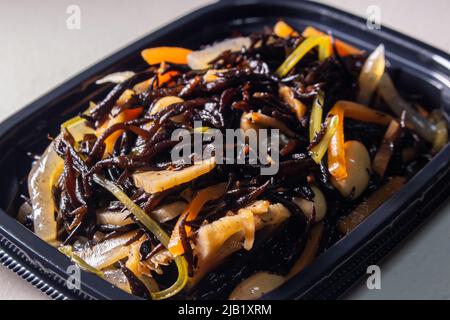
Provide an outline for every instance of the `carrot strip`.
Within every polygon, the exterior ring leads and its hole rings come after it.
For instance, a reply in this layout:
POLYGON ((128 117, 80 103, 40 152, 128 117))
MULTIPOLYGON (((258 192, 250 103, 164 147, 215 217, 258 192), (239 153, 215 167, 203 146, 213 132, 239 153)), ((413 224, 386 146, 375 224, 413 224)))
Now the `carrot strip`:
MULTIPOLYGON (((169 83, 173 78, 174 77, 180 73, 176 71, 171 71, 165 72, 165 62, 161 62, 159 69, 157 71, 158 82, 158 86, 161 86, 166 83, 169 83)), ((152 82, 154 78, 150 78, 135 85, 133 89, 139 94, 147 90, 152 82)), ((156 83, 154 87, 156 88, 156 83)))
POLYGON ((277 22, 274 27, 274 33, 281 38, 285 38, 294 37, 298 36, 298 34, 293 28, 283 21, 282 22, 281 20, 277 22))
MULTIPOLYGON (((96 129, 96 133, 97 137, 101 135, 104 131, 113 125, 136 119, 142 114, 144 108, 140 107, 139 108, 127 109, 123 111, 113 118, 107 119, 101 126, 96 129)), ((123 132, 123 130, 118 130, 109 136, 105 141, 106 149, 105 147, 104 155, 112 154, 116 142, 123 132)))
MULTIPOLYGON (((355 55, 359 55, 363 53, 363 51, 350 45, 347 43, 337 39, 335 39, 336 50, 340 56, 355 55)), ((313 27, 309 26, 305 28, 302 34, 305 37, 317 36, 326 35, 325 33, 313 27)), ((332 47, 332 44, 329 45, 332 47)), ((332 48, 329 49, 332 50, 332 48)))
POLYGON ((351 119, 388 126, 393 119, 390 115, 374 110, 363 105, 348 101, 338 101, 328 114, 338 116, 338 123, 335 134, 332 138, 328 148, 328 167, 330 174, 334 176, 338 180, 346 179, 348 175, 346 167, 345 152, 344 143, 345 145, 344 132, 344 117, 353 118, 351 119))
POLYGON ((394 118, 388 114, 375 110, 364 105, 349 101, 342 100, 337 103, 338 108, 343 108, 345 111, 345 117, 360 121, 372 123, 381 125, 388 126, 394 118))
POLYGON ((153 65, 158 64, 162 62, 166 62, 178 64, 187 64, 187 57, 192 51, 188 49, 176 47, 154 47, 156 48, 151 48, 143 50, 141 54, 143 58, 149 65, 153 65))
MULTIPOLYGON (((220 184, 214 185, 204 189, 200 190, 187 207, 181 214, 173 230, 170 241, 168 247, 169 251, 175 256, 183 255, 184 251, 179 230, 180 230, 180 225, 186 217, 186 222, 192 221, 196 219, 199 213, 205 204, 210 201, 218 198, 224 194, 225 190, 226 184, 222 183, 220 184)), ((186 234, 189 236, 192 230, 189 226, 185 226, 186 234)))
POLYGON ((331 42, 329 37, 325 36, 313 36, 307 38, 302 42, 298 46, 286 59, 282 64, 277 70, 276 72, 278 76, 282 77, 286 76, 305 55, 314 48, 318 46, 319 52, 319 60, 323 60, 331 56, 330 44, 331 42))
MULTIPOLYGON (((169 83, 172 79, 172 78, 179 74, 179 72, 175 71, 169 71, 163 74, 158 73, 158 82, 159 86, 164 85, 162 84, 169 83)), ((141 82, 135 85, 133 89, 138 93, 142 93, 148 89, 152 81, 152 79, 148 79, 146 80, 141 82)))

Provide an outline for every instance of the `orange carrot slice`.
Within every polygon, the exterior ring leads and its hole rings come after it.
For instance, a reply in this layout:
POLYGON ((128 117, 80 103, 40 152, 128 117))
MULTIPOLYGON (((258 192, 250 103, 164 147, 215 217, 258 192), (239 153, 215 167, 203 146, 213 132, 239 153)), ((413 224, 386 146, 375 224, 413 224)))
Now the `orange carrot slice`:
MULTIPOLYGON (((97 137, 101 135, 105 130, 115 124, 133 120, 139 117, 143 111, 143 107, 138 107, 140 108, 127 109, 123 111, 116 116, 112 118, 107 119, 101 126, 96 129, 96 133, 97 137)), ((103 155, 112 154, 116 140, 120 137, 124 130, 118 130, 109 136, 105 141, 106 148, 103 155)))
POLYGON ((187 57, 192 51, 188 49, 177 47, 154 47, 156 48, 151 48, 143 50, 141 54, 144 60, 150 65, 160 64, 162 62, 166 62, 178 64, 187 64, 187 57))
POLYGON ((337 104, 329 113, 338 116, 338 122, 336 131, 332 138, 328 148, 328 167, 330 174, 334 176, 337 180, 341 180, 346 179, 348 175, 346 167, 344 145, 344 108, 340 107, 337 104))
MULTIPOLYGON (((180 255, 184 253, 184 249, 182 245, 180 233, 179 229, 181 224, 184 219, 188 222, 196 219, 199 213, 205 204, 210 201, 218 198, 223 195, 225 191, 226 186, 225 182, 220 184, 214 185, 201 190, 197 194, 193 199, 186 209, 182 212, 176 224, 172 233, 168 248, 171 253, 175 256, 180 255)), ((189 226, 185 226, 186 234, 189 236, 191 233, 191 229, 189 226)))
POLYGON ((282 22, 281 20, 277 22, 274 27, 274 33, 278 36, 282 38, 286 38, 298 36, 298 34, 293 28, 283 21, 282 22))
MULTIPOLYGON (((169 71, 163 74, 158 74, 158 80, 159 86, 160 86, 171 81, 173 77, 174 77, 180 73, 176 71, 169 71)), ((148 79, 146 80, 141 82, 135 85, 133 88, 138 94, 143 92, 148 89, 151 83, 152 79, 148 79)))
POLYGON ((346 169, 345 150, 344 146, 345 142, 344 137, 344 116, 352 119, 388 126, 393 119, 391 116, 375 110, 360 104, 348 101, 338 101, 330 111, 328 115, 333 115, 338 116, 338 123, 336 131, 330 142, 328 149, 328 168, 330 173, 338 180, 346 179, 348 174, 346 169))
MULTIPOLYGON (((176 71, 170 71, 163 73, 165 70, 165 62, 161 62, 159 69, 157 70, 158 80, 158 85, 160 86, 166 83, 169 83, 173 78, 174 77, 180 73, 176 71)), ((135 85, 133 89, 139 94, 147 90, 152 82, 152 78, 146 80, 135 85)))

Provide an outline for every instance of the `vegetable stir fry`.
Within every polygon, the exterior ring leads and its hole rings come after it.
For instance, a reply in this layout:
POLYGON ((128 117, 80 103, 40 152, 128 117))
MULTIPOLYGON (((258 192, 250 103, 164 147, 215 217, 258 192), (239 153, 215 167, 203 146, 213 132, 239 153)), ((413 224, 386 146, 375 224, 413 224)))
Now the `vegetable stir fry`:
POLYGON ((312 27, 297 31, 280 20, 275 26, 253 34, 236 36, 197 50, 178 47, 155 47, 142 51, 142 57, 148 64, 144 70, 123 70, 96 80, 99 86, 114 85, 110 93, 89 105, 86 111, 62 124, 60 132, 33 166, 28 179, 28 197, 17 216, 39 237, 56 247, 86 271, 94 273, 127 292, 146 299, 186 298, 193 299, 253 299, 281 285, 312 263, 314 259, 355 228, 379 206, 402 187, 425 163, 447 143, 447 125, 439 111, 428 112, 407 95, 399 93, 389 69, 383 44, 369 54, 312 27), (220 161, 219 150, 212 142, 226 137, 230 128, 245 133, 256 132, 259 153, 245 142, 241 150, 235 141, 226 140, 226 147, 235 150, 231 163, 220 161), (214 139, 201 139, 200 151, 188 149, 187 157, 173 159, 180 141, 172 136, 180 128, 192 136, 216 132, 214 139), (272 175, 261 174, 262 168, 276 162, 278 170, 272 175), (259 134, 265 130, 278 133, 269 137, 259 134), (201 157, 208 149, 211 156, 201 157))

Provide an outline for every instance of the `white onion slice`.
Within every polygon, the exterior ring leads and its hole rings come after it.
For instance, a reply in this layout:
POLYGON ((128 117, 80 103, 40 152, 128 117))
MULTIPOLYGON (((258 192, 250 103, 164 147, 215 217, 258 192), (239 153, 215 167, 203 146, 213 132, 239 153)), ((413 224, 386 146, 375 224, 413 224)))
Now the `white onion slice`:
POLYGON ((47 242, 51 243, 56 240, 57 232, 57 224, 55 218, 55 207, 52 192, 52 187, 58 168, 63 168, 63 161, 57 154, 53 147, 53 142, 47 148, 38 161, 34 165, 28 177, 28 183, 29 193, 33 211, 34 232, 38 237, 47 242))
POLYGON ((380 81, 378 90, 383 99, 397 116, 401 118, 404 112, 406 122, 413 126, 417 133, 429 142, 434 144, 436 137, 436 125, 431 122, 420 114, 406 101, 401 97, 388 73, 384 73, 380 81))
POLYGON ((193 165, 180 170, 147 171, 133 174, 134 184, 139 188, 143 188, 146 192, 151 194, 163 191, 182 184, 193 180, 211 171, 215 168, 216 164, 215 158, 214 157, 207 159, 200 162, 197 162, 193 165))
POLYGON ((163 223, 171 220, 180 215, 186 207, 187 203, 183 201, 177 201, 172 203, 158 207, 150 213, 151 217, 158 221, 159 223, 163 223))
POLYGON ((109 74, 100 79, 99 79, 94 83, 98 85, 108 83, 113 83, 118 84, 124 82, 134 76, 136 74, 132 71, 125 71, 121 72, 117 72, 109 74))
POLYGON ((104 271, 104 279, 115 286, 129 293, 131 293, 129 282, 127 278, 123 272, 119 269, 109 269, 104 271))
POLYGON ((188 65, 194 70, 201 70, 209 68, 209 63, 218 56, 225 51, 230 51, 234 52, 239 51, 244 47, 249 48, 251 44, 250 38, 246 37, 238 37, 236 38, 228 39, 221 42, 217 43, 202 50, 194 51, 188 55, 188 65))
POLYGON ((129 217, 131 213, 127 210, 119 211, 103 210, 98 212, 97 213, 97 223, 107 225, 123 226, 127 225, 132 224, 135 222, 129 217))
POLYGON ((123 235, 110 239, 104 241, 92 247, 90 247, 78 252, 73 252, 82 259, 88 264, 93 267, 100 270, 107 267, 120 260, 128 256, 130 250, 130 246, 124 246, 137 235, 137 231, 131 231, 123 235))
POLYGON ((385 49, 383 44, 379 45, 367 59, 363 66, 358 80, 359 88, 358 102, 364 105, 368 105, 374 92, 378 86, 380 80, 384 73, 385 69, 385 49))

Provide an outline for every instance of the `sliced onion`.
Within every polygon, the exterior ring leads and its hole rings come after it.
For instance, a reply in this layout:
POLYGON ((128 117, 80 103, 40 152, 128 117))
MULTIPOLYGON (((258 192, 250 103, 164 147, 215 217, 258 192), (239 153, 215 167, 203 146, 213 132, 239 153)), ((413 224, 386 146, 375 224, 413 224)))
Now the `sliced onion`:
POLYGON ((403 117, 403 113, 405 113, 405 119, 408 124, 412 125, 417 133, 433 145, 436 139, 437 130, 436 125, 432 123, 420 114, 407 102, 401 97, 394 85, 393 82, 388 73, 384 73, 379 84, 379 93, 392 110, 399 118, 403 117))
POLYGON ((32 204, 34 229, 35 234, 43 240, 47 242, 52 243, 56 241, 57 231, 57 224, 55 218, 55 208, 52 191, 52 187, 63 170, 64 162, 57 154, 53 147, 53 142, 47 148, 41 157, 34 165, 28 177, 28 185, 31 204, 32 204))
POLYGON ((103 277, 103 272, 84 261, 84 260, 74 253, 73 248, 70 246, 63 246, 58 248, 59 251, 67 256, 81 268, 86 271, 96 274, 101 277, 103 277))
POLYGON ((73 253, 75 254, 88 264, 94 268, 99 269, 103 269, 128 256, 130 249, 126 244, 135 237, 136 237, 137 231, 131 231, 123 235, 110 239, 104 241, 92 247, 89 247, 81 251, 75 252, 73 253))
POLYGON ((140 173, 133 174, 134 184, 139 188, 143 188, 146 192, 151 194, 163 191, 174 187, 193 180, 211 171, 215 168, 216 164, 215 158, 214 157, 202 161, 183 169, 179 170, 148 171, 140 173))
POLYGON ((364 105, 368 105, 374 92, 377 88, 381 78, 384 73, 385 69, 385 52, 384 45, 379 45, 367 59, 363 66, 358 80, 359 88, 358 102, 364 105))
POLYGON ((127 225, 132 224, 135 222, 129 217, 131 213, 127 210, 120 211, 102 210, 98 212, 97 213, 97 220, 98 224, 106 225, 123 226, 127 225))
POLYGON ((109 74, 100 79, 99 79, 94 83, 98 85, 106 83, 113 83, 118 84, 124 82, 134 76, 136 74, 132 71, 125 71, 121 72, 117 72, 109 74))
POLYGON ((163 223, 172 220, 176 217, 180 215, 186 207, 187 203, 183 201, 177 201, 172 203, 161 206, 153 210, 150 214, 154 219, 160 223, 163 223))
POLYGON ((131 290, 128 279, 127 278, 123 272, 119 269, 108 269, 103 272, 105 280, 122 290, 131 294, 131 290))
MULTIPOLYGON (((103 278, 115 286, 131 294, 131 290, 129 281, 123 272, 119 269, 112 268, 104 271, 103 274, 103 278)), ((153 278, 144 275, 137 277, 140 279, 150 292, 155 292, 159 290, 158 286, 156 282, 153 278)))
POLYGON ((188 65, 194 70, 201 70, 209 68, 209 63, 216 58, 225 51, 229 51, 233 52, 240 51, 244 47, 249 48, 251 44, 250 38, 246 37, 238 37, 236 38, 228 39, 221 42, 217 43, 202 50, 194 51, 188 55, 188 65))

